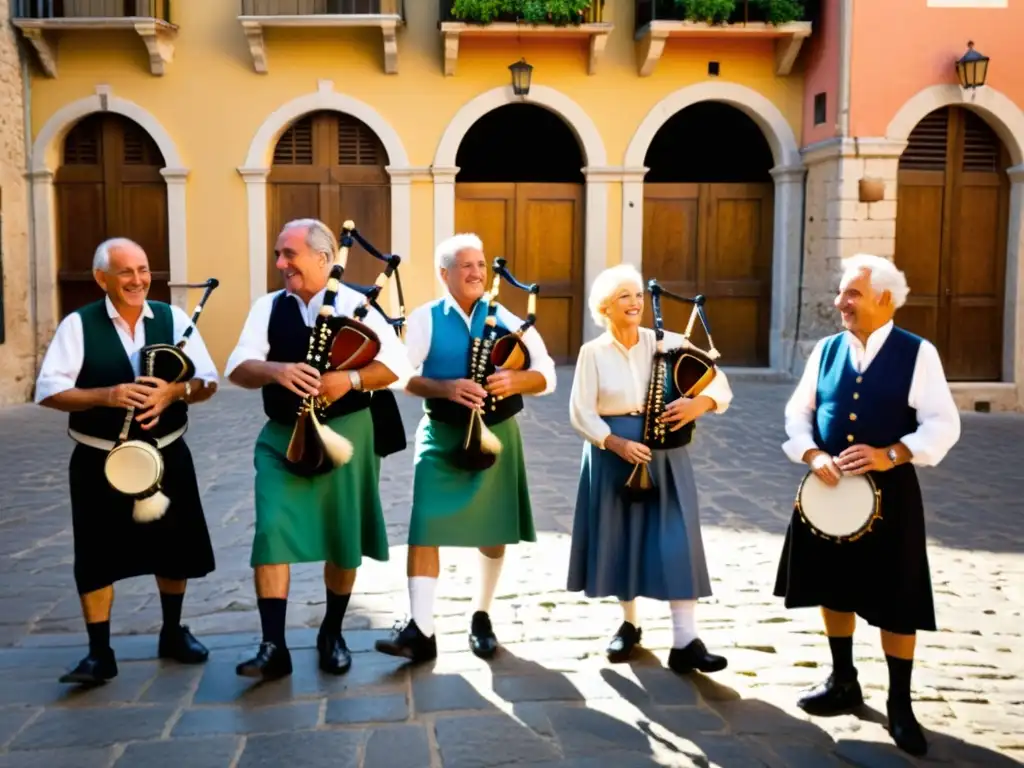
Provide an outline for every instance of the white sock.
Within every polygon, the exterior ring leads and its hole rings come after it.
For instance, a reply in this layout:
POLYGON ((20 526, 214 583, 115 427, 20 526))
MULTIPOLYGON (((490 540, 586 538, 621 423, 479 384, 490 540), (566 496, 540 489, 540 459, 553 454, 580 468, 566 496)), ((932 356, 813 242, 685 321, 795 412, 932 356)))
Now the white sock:
POLYGON ((434 635, 434 616, 433 612, 435 591, 437 582, 437 578, 417 576, 409 578, 410 613, 422 633, 427 637, 434 635))
POLYGON ((693 600, 670 601, 673 627, 673 648, 684 648, 698 637, 695 618, 695 609, 697 601, 693 600))
POLYGON ((628 601, 619 601, 623 611, 623 619, 637 628, 637 613, 635 600, 628 601))
POLYGON ((479 553, 480 566, 478 599, 476 609, 478 611, 489 612, 504 561, 504 555, 499 558, 491 558, 479 553))

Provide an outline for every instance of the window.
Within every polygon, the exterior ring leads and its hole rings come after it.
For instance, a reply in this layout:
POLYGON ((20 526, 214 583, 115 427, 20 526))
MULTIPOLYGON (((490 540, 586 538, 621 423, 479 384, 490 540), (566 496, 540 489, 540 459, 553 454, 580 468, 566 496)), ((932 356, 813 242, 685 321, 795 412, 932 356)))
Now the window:
POLYGON ((973 8, 977 9, 990 8, 1008 8, 1008 0, 927 0, 927 7, 932 8, 973 8))
POLYGON ((814 100, 814 125, 820 125, 826 122, 826 111, 827 95, 824 91, 815 95, 814 100))

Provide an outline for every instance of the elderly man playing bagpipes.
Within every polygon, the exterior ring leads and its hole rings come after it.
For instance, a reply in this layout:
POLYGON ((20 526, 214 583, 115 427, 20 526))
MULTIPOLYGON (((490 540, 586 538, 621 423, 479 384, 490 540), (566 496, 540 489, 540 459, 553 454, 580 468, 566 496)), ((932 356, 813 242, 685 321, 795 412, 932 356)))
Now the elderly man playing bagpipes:
POLYGON ((873 255, 858 255, 845 260, 836 303, 844 330, 819 341, 785 410, 786 441, 782 449, 793 462, 808 464, 785 540, 774 592, 790 608, 820 606, 834 663, 826 682, 800 699, 798 705, 811 715, 828 716, 849 711, 864 703, 851 647, 857 615, 879 629, 889 672, 888 729, 898 747, 913 755, 925 755, 928 744, 911 708, 911 678, 917 630, 936 631, 921 489, 915 466, 936 466, 960 438, 960 419, 935 346, 895 325, 892 319, 910 292, 904 274, 889 260, 873 255))
MULTIPOLYGON (((255 531, 251 555, 263 635, 257 654, 237 666, 238 675, 270 680, 292 674, 292 663, 285 636, 286 610, 290 581, 290 563, 324 562, 326 610, 317 641, 320 670, 340 675, 351 667, 351 655, 342 634, 342 624, 362 558, 388 561, 388 545, 378 486, 381 455, 394 451, 381 446, 373 400, 407 372, 404 347, 380 311, 367 311, 398 263, 395 256, 368 296, 342 282, 350 248, 359 237, 352 222, 344 223, 340 247, 329 227, 315 219, 303 219, 286 223, 275 244, 276 264, 284 277, 285 287, 255 301, 225 371, 232 382, 247 389, 261 389, 266 422, 255 443, 255 531)), ((392 396, 386 416, 397 421, 399 448, 404 447, 404 434, 392 396)))
POLYGON ((490 291, 486 292, 487 267, 480 238, 466 233, 442 241, 435 250, 435 266, 446 295, 417 309, 409 316, 406 340, 410 366, 419 373, 407 382, 406 391, 423 398, 425 415, 416 432, 415 471, 407 566, 411 618, 391 639, 376 642, 377 651, 420 662, 437 656, 433 609, 434 595, 439 572, 439 546, 475 547, 480 550, 480 583, 468 638, 471 650, 481 658, 490 658, 498 648, 489 613, 507 544, 536 540, 520 431, 515 416, 523 407, 523 396, 550 394, 556 386, 555 366, 534 326, 537 286, 523 286, 506 271, 503 258, 495 261, 496 272, 490 291), (523 322, 496 301, 501 278, 530 293, 527 322, 523 322))
POLYGON ((187 580, 205 576, 216 568, 192 458, 183 436, 188 424, 188 406, 210 399, 218 386, 218 373, 194 324, 217 280, 198 285, 207 289, 191 320, 180 308, 146 298, 152 280, 147 257, 140 245, 121 237, 101 243, 94 254, 93 275, 106 296, 69 314, 60 323, 46 353, 36 382, 35 402, 69 414, 68 434, 76 443, 70 459, 69 473, 74 549, 74 574, 89 638, 89 652, 60 682, 90 685, 104 683, 118 674, 115 656, 110 644, 110 620, 115 582, 140 575, 155 575, 164 618, 158 645, 159 657, 186 663, 203 663, 209 652, 180 621, 187 580))

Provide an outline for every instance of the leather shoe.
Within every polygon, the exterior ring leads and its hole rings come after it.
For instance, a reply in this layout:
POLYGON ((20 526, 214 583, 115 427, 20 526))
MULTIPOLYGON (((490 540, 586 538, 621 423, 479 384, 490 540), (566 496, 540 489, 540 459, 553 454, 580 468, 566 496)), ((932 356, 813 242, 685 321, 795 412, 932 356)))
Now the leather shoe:
POLYGON ((702 641, 698 638, 693 640, 684 648, 673 648, 670 653, 668 664, 673 671, 679 674, 691 673, 695 670, 705 673, 721 671, 727 667, 728 663, 725 657, 709 653, 702 641))
POLYGON ((177 627, 165 628, 161 631, 158 646, 158 657, 171 659, 184 664, 198 664, 206 661, 209 654, 208 649, 199 642, 191 633, 188 626, 182 625, 177 627))
POLYGON ((824 683, 812 689, 805 695, 798 700, 797 705, 809 714, 819 716, 831 716, 846 713, 864 704, 861 688, 856 678, 841 679, 833 672, 824 683))
POLYGON ((887 702, 888 730, 897 747, 911 755, 920 757, 926 755, 928 746, 923 731, 914 714, 909 702, 893 704, 892 702, 887 702))
POLYGON ((410 619, 401 629, 396 626, 394 635, 387 640, 379 640, 375 642, 375 649, 379 652, 389 655, 406 658, 414 662, 421 662, 436 659, 437 655, 436 640, 435 636, 426 637, 414 620, 410 619))
POLYGON ((270 680, 282 678, 292 674, 292 662, 289 650, 285 648, 280 648, 270 641, 264 641, 260 645, 257 655, 253 658, 239 664, 236 668, 236 674, 240 676, 270 680))
POLYGON ((118 671, 115 657, 112 648, 96 654, 91 652, 78 663, 76 667, 59 678, 59 683, 64 683, 88 685, 100 685, 117 676, 118 671))
POLYGON ((492 658, 499 646, 489 616, 486 612, 477 611, 472 616, 469 640, 470 648, 475 655, 481 658, 492 658))
POLYGON ((624 621, 613 637, 607 648, 607 657, 609 662, 614 663, 625 662, 631 657, 634 647, 639 644, 642 637, 642 630, 636 627, 628 621, 624 621))
POLYGON ((352 662, 351 655, 343 637, 340 633, 332 637, 321 631, 317 638, 317 648, 319 656, 319 669, 331 674, 340 675, 348 671, 352 662))

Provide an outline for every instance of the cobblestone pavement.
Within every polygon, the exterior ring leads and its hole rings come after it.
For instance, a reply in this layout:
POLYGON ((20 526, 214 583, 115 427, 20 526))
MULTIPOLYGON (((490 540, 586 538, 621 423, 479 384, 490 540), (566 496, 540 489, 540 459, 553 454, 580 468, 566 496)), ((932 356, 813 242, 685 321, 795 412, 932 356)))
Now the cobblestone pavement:
MULTIPOLYGON (((197 409, 189 434, 218 559, 217 572, 189 586, 185 619, 213 651, 203 669, 163 665, 154 658, 160 605, 150 578, 119 584, 112 630, 122 672, 111 684, 91 691, 68 690, 55 679, 83 653, 85 641, 72 576, 72 543, 65 481, 70 444, 62 415, 29 406, 0 411, 0 767, 185 766, 390 766, 464 768, 498 766, 794 766, 1017 765, 1024 756, 1024 649, 1021 645, 1024 561, 1024 474, 1019 458, 1024 417, 964 413, 964 437, 941 468, 923 473, 940 632, 921 635, 914 681, 917 714, 931 733, 930 758, 917 764, 892 747, 884 729, 886 670, 875 630, 860 628, 855 652, 870 705, 859 716, 809 718, 793 706, 798 690, 827 675, 828 649, 814 610, 787 612, 771 594, 778 553, 801 471, 782 457, 782 406, 792 385, 737 381, 735 405, 723 417, 708 417, 693 448, 715 596, 702 602, 697 615, 707 644, 729 656, 729 669, 712 677, 679 678, 663 667, 672 638, 666 607, 649 601, 640 605, 646 655, 631 665, 608 665, 601 651, 621 619, 614 601, 589 601, 563 591, 580 444, 565 417, 572 370, 562 369, 558 393, 530 403, 522 421, 540 541, 510 550, 493 613, 503 651, 489 666, 468 653, 465 640, 476 569, 474 551, 444 550, 438 599, 440 658, 433 666, 411 670, 372 651, 373 641, 406 611, 404 548, 411 488, 411 450, 385 461, 382 489, 392 546, 391 561, 363 566, 345 627, 356 660, 348 675, 333 679, 316 672, 314 640, 325 602, 318 566, 295 567, 288 617, 296 670, 292 679, 255 687, 233 675, 234 664, 255 648, 259 625, 248 562, 252 525, 252 444, 262 421, 258 394, 226 387, 213 402, 197 409)), ((408 432, 415 428, 419 404, 402 400, 408 432)))

